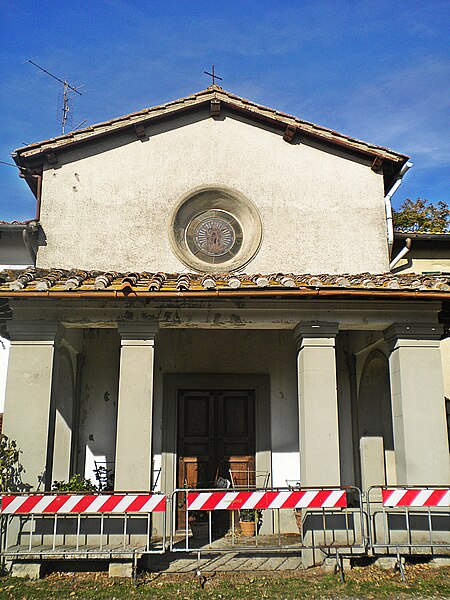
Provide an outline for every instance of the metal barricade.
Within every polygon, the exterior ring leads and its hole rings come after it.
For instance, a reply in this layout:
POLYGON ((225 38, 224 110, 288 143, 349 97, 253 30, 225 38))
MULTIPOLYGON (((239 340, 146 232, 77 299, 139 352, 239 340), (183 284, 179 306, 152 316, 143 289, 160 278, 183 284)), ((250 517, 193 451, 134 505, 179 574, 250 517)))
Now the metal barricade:
POLYGON ((23 559, 52 560, 72 558, 100 559, 113 558, 132 558, 134 562, 138 557, 147 554, 163 554, 166 550, 166 520, 167 498, 163 494, 117 492, 111 493, 86 493, 62 494, 54 493, 41 493, 5 494, 1 499, 1 529, 0 552, 3 559, 23 559), (162 522, 161 535, 157 537, 153 535, 152 516, 159 515, 162 522))
POLYGON ((450 549, 450 488, 442 486, 372 486, 367 493, 367 511, 369 522, 369 548, 373 554, 388 553, 396 554, 399 562, 398 566, 401 570, 400 554, 435 554, 450 549))
POLYGON ((366 547, 365 523, 361 490, 355 487, 303 488, 282 488, 225 490, 209 489, 176 489, 171 498, 170 552, 218 553, 227 552, 269 552, 278 551, 299 553, 302 549, 321 550, 329 555, 365 553, 366 547), (244 513, 247 520, 252 513, 256 529, 251 537, 244 537, 235 522, 244 513), (196 536, 196 529, 203 523, 203 532, 196 536), (295 520, 298 528, 295 534, 295 520))

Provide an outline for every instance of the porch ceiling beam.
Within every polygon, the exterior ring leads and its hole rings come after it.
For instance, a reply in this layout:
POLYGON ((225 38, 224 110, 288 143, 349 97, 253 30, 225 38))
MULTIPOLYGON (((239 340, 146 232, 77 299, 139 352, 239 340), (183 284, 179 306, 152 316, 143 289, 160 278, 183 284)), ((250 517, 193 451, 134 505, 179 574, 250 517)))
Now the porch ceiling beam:
POLYGON ((134 123, 133 127, 136 135, 141 140, 145 139, 146 135, 146 130, 144 124, 141 122, 137 123, 134 123))
POLYGON ((296 127, 292 125, 287 125, 283 135, 283 140, 289 143, 291 143, 297 131, 297 127, 296 127))

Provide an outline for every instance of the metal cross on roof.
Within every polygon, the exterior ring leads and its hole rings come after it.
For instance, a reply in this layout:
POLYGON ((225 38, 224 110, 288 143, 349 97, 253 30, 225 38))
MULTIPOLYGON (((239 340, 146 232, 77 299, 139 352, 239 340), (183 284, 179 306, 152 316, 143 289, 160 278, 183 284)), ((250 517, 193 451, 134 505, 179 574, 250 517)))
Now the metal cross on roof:
POLYGON ((216 75, 215 76, 214 63, 212 66, 212 71, 211 73, 206 71, 204 71, 204 75, 205 74, 212 77, 212 85, 216 84, 215 83, 215 79, 222 81, 223 79, 220 77, 216 75))

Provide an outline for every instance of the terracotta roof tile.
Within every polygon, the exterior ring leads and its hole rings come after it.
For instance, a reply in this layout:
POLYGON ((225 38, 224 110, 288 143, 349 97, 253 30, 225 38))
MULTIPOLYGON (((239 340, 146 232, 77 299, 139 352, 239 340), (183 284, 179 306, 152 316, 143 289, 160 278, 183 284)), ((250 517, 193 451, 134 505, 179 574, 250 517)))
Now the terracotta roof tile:
POLYGON ((29 219, 31 220, 20 221, 16 220, 12 221, 6 221, 0 220, 0 225, 13 226, 25 226, 31 224, 35 224, 37 223, 35 219, 29 219))
POLYGON ((266 290, 277 291, 281 294, 301 290, 322 290, 359 291, 366 290, 391 292, 402 291, 423 291, 433 293, 450 293, 450 274, 432 275, 383 273, 379 274, 342 274, 338 275, 324 274, 315 275, 309 274, 296 275, 291 273, 259 274, 213 274, 177 273, 123 273, 92 271, 30 268, 26 270, 5 270, 0 272, 0 296, 5 297, 22 294, 51 292, 63 296, 90 292, 90 296, 101 298, 105 292, 114 292, 126 295, 148 293, 172 293, 176 295, 183 292, 248 291, 263 295, 266 290))

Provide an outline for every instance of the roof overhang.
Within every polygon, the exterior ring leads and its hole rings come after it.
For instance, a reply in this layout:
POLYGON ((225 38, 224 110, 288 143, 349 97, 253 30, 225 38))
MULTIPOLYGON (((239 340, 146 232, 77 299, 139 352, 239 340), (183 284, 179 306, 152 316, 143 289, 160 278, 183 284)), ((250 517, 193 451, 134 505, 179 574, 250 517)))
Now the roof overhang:
POLYGON ((223 107, 232 112, 238 113, 250 119, 268 124, 282 133, 285 141, 290 142, 298 135, 313 139, 326 145, 338 148, 342 151, 367 158, 370 162, 373 170, 384 174, 386 188, 396 178, 403 165, 408 161, 408 156, 384 147, 371 144, 312 123, 291 115, 255 103, 230 93, 215 85, 195 94, 164 104, 133 113, 60 136, 25 146, 16 150, 12 155, 17 165, 29 169, 30 173, 24 177, 36 196, 37 192, 32 170, 39 170, 45 162, 56 165, 58 154, 129 131, 134 133, 139 138, 145 137, 145 128, 155 123, 176 117, 186 112, 201 109, 208 106, 212 117, 218 116, 223 107))
POLYGON ((427 243, 431 242, 435 242, 441 244, 450 244, 450 233, 428 233, 408 232, 404 232, 394 231, 394 239, 400 241, 405 240, 409 238, 419 243, 423 241, 427 243))
POLYGON ((240 299, 245 298, 266 299, 337 298, 341 299, 372 298, 389 300, 406 299, 450 300, 450 276, 435 276, 411 274, 394 275, 390 273, 375 275, 365 273, 357 275, 298 275, 277 273, 272 275, 222 274, 218 275, 200 274, 133 273, 123 274, 107 272, 72 271, 31 269, 27 271, 5 271, 0 274, 0 298, 99 299, 184 299, 240 299))
POLYGON ((28 221, 22 221, 24 222, 14 221, 10 222, 0 221, 0 231, 10 232, 27 230, 31 232, 38 232, 39 225, 36 220, 30 220, 28 221))

